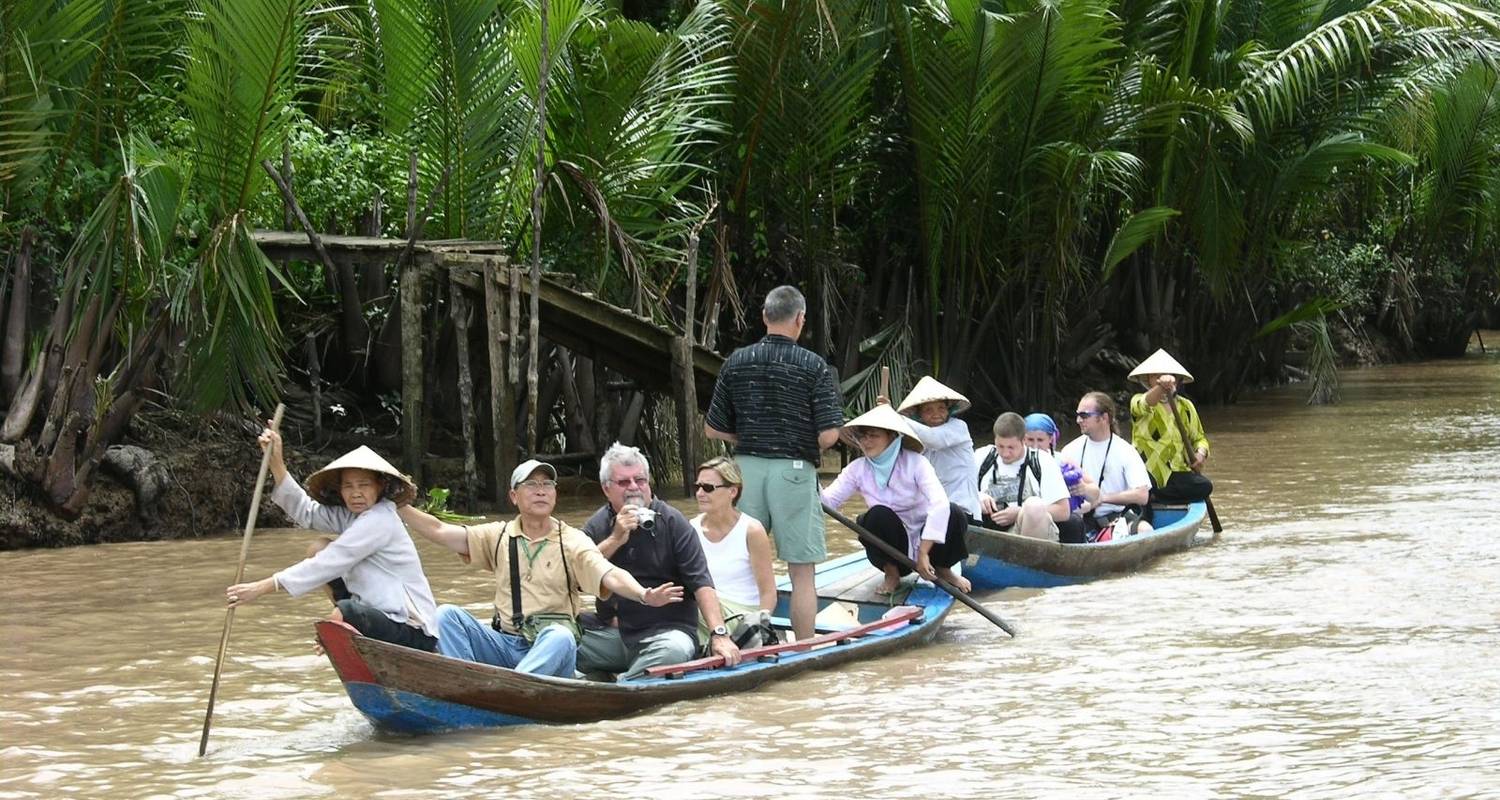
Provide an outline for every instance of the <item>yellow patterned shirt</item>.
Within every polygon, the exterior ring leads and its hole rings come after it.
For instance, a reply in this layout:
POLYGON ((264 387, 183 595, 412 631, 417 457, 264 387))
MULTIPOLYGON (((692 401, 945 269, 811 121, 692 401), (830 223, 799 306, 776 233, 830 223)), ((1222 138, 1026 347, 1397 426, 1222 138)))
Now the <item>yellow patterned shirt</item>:
MULTIPOLYGON (((1190 472, 1190 455, 1185 454, 1180 432, 1165 402, 1147 407, 1144 392, 1132 396, 1130 407, 1132 418, 1132 442, 1143 458, 1156 486, 1164 486, 1172 472, 1190 472)), ((1209 446, 1198 413, 1192 402, 1180 395, 1172 398, 1179 416, 1193 443, 1193 450, 1201 448, 1207 453, 1209 446)))

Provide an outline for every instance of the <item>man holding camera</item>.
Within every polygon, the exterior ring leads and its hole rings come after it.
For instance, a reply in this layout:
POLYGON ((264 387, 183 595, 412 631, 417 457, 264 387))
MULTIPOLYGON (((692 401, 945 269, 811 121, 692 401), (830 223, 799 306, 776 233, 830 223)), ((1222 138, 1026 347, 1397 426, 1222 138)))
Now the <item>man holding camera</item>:
POLYGON ((578 653, 578 668, 584 672, 599 671, 617 672, 621 681, 642 677, 652 667, 686 662, 698 657, 697 623, 700 608, 711 631, 710 648, 731 666, 739 662, 739 650, 730 638, 721 613, 719 601, 697 535, 681 512, 652 496, 648 462, 639 449, 616 443, 601 457, 600 482, 607 501, 582 527, 608 560, 642 581, 681 585, 685 591, 683 602, 660 606, 632 602, 630 594, 622 592, 623 601, 599 599, 599 616, 602 626, 586 629, 578 653))
POLYGON ((445 604, 437 609, 438 653, 448 656, 532 673, 573 678, 581 632, 577 620, 580 605, 579 588, 597 595, 619 594, 644 608, 683 605, 683 587, 665 583, 646 590, 625 570, 612 565, 585 534, 552 517, 557 498, 556 470, 549 464, 530 459, 512 471, 509 498, 520 512, 514 520, 471 526, 449 524, 407 504, 397 510, 409 530, 456 552, 468 563, 496 574, 495 614, 487 625, 460 607, 445 604))

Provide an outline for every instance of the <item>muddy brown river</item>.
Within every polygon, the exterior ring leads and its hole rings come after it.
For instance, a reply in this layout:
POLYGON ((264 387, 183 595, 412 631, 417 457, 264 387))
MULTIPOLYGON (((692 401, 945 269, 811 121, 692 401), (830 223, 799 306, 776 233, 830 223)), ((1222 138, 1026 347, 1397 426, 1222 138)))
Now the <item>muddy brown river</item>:
MULTIPOLYGON (((1490 356, 1345 372, 1339 405, 1308 408, 1301 386, 1262 393, 1232 407, 1205 408, 1223 535, 1216 543, 1163 559, 1146 571, 1074 587, 993 594, 986 602, 1021 628, 1012 641, 967 609, 955 610, 935 644, 884 660, 808 674, 741 696, 681 703, 623 720, 575 726, 530 726, 411 738, 377 733, 351 705, 326 661, 312 652, 310 621, 325 611, 320 598, 269 597, 238 612, 207 758, 195 756, 223 616, 222 596, 239 551, 237 533, 211 540, 0 553, 0 798, 153 798, 458 797, 1197 798, 1500 797, 1500 357, 1490 356)), ((493 594, 489 578, 423 541, 420 548, 437 597, 482 611, 493 594)), ((259 578, 299 557, 310 534, 262 531, 253 541, 248 575, 259 578)), ((564 515, 579 524, 591 505, 577 498, 564 515)), ((834 554, 855 550, 852 538, 831 541, 834 554)))

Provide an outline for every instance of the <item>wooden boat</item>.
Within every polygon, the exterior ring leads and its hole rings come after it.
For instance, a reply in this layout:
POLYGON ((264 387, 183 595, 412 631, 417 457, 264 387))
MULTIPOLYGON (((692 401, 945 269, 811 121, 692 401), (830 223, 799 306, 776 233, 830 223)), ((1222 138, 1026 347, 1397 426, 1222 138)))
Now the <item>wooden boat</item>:
POLYGON ((1184 506, 1157 506, 1155 510, 1156 528, 1151 532, 1103 543, 1067 544, 1045 541, 973 526, 968 527, 966 542, 970 555, 963 568, 963 575, 970 580, 975 590, 992 590, 1013 587, 1043 588, 1085 582, 1104 575, 1131 571, 1157 556, 1190 548, 1206 514, 1206 505, 1200 502, 1184 506))
MULTIPOLYGON (((821 669, 892 653, 931 641, 954 602, 950 596, 927 584, 914 585, 897 606, 872 592, 880 577, 860 552, 822 564, 817 570, 820 619, 841 614, 843 621, 830 625, 820 624, 814 639, 745 650, 741 664, 727 669, 717 657, 653 669, 645 679, 620 683, 538 676, 406 648, 362 636, 348 624, 325 620, 316 623, 316 634, 355 707, 381 729, 409 733, 533 723, 581 723, 625 716, 665 703, 743 691, 811 669, 821 669)), ((789 587, 784 578, 773 626, 788 629, 789 587)))

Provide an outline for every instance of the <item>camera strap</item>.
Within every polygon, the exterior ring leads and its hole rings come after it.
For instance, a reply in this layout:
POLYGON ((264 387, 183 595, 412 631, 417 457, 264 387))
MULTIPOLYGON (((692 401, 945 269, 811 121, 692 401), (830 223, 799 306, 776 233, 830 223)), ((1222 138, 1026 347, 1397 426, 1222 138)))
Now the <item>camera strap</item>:
MULTIPOLYGON (((511 617, 515 630, 519 632, 522 628, 525 618, 522 608, 521 598, 518 544, 517 540, 522 533, 509 536, 508 549, 512 613, 511 617)), ((562 562, 565 579, 565 588, 569 601, 570 616, 576 617, 577 612, 574 589, 574 581, 568 563, 567 555, 563 542, 562 523, 559 519, 556 523, 560 558, 562 562)))
POLYGON ((512 621, 515 631, 520 632, 524 620, 521 604, 520 575, 518 559, 518 549, 517 536, 513 535, 509 538, 508 546, 511 599, 512 607, 512 621))

